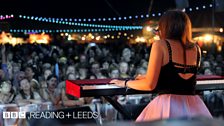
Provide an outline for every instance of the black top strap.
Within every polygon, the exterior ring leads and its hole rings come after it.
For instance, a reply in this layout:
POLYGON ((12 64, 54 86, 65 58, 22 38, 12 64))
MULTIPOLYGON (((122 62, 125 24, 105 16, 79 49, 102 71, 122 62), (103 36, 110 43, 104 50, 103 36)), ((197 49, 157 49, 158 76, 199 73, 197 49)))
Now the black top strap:
POLYGON ((170 44, 167 40, 165 40, 166 42, 169 54, 169 62, 172 62, 172 52, 170 44))
POLYGON ((200 65, 200 60, 201 58, 199 50, 200 50, 198 45, 196 43, 197 53, 197 67, 201 66, 200 65))
POLYGON ((173 63, 173 64, 178 66, 185 67, 189 67, 189 68, 193 67, 197 67, 197 65, 186 65, 174 62, 173 63))

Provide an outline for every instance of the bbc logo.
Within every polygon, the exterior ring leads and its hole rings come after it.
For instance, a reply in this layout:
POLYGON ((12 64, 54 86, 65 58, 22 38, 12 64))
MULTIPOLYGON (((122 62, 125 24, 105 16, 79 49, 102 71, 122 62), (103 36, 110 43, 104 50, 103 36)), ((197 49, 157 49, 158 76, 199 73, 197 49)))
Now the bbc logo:
POLYGON ((3 119, 18 119, 16 118, 25 119, 26 117, 26 112, 3 112, 3 119))

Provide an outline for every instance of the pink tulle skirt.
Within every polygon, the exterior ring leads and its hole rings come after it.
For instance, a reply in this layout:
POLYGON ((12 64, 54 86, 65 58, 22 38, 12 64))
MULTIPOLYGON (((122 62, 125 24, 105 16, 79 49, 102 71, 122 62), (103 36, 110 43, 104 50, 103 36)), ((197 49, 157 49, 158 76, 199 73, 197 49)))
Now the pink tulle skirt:
POLYGON ((187 117, 193 117, 200 116, 212 118, 212 116, 202 100, 198 95, 182 95, 166 94, 162 94, 164 95, 160 95, 153 99, 145 108, 141 113, 136 120, 136 122, 147 121, 157 120, 162 119, 172 118, 187 117))

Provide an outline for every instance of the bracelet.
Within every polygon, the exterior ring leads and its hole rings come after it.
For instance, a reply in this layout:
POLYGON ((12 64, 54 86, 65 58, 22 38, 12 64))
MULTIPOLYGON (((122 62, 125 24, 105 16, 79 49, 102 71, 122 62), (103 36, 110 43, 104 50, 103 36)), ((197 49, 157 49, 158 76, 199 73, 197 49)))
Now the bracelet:
POLYGON ((124 87, 127 88, 127 82, 130 80, 125 80, 124 87))
POLYGON ((125 93, 126 95, 128 91, 127 82, 130 80, 127 80, 129 79, 125 80, 125 93))

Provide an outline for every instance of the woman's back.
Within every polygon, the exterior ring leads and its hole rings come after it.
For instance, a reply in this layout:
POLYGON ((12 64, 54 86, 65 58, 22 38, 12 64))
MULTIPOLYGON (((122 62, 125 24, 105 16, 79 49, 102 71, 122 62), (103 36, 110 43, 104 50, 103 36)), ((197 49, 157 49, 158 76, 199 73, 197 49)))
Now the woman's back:
POLYGON ((130 81, 112 80, 111 82, 119 86, 127 86, 127 87, 139 90, 154 90, 158 91, 159 95, 150 102, 143 111, 137 119, 137 121, 146 121, 158 119, 171 118, 181 117, 185 116, 190 117, 197 116, 201 116, 211 117, 211 115, 203 102, 198 95, 195 94, 196 76, 199 65, 200 59, 200 51, 199 47, 195 44, 191 44, 192 38, 191 23, 189 18, 186 13, 185 13, 180 10, 170 10, 163 14, 159 21, 158 32, 159 38, 160 36, 160 41, 156 41, 152 46, 148 65, 148 69, 146 75, 142 77, 140 76, 135 79, 136 80, 130 81))
MULTIPOLYGON (((180 41, 174 40, 167 40, 166 42, 162 42, 164 47, 163 49, 164 53, 162 54, 164 54, 162 66, 163 66, 169 63, 170 60, 174 63, 175 67, 178 67, 183 68, 184 66, 177 65, 180 64, 184 65, 184 59, 183 54, 184 56, 184 50, 182 46, 180 41), (168 45, 167 47, 167 42, 169 43, 171 51, 171 57, 168 55, 170 54, 169 49, 168 45)), ((186 49, 186 65, 189 66, 195 66, 199 65, 198 60, 200 54, 199 50, 200 51, 198 47, 197 49, 196 43, 192 48, 186 49)), ((178 73, 180 77, 182 77, 184 79, 188 79, 194 75, 194 73, 178 73)))
POLYGON ((199 116, 204 116, 211 117, 211 115, 203 102, 198 95, 195 95, 196 76, 199 63, 200 55, 199 49, 196 45, 189 49, 187 49, 185 53, 186 57, 186 61, 184 61, 184 50, 180 42, 171 40, 161 40, 160 43, 162 48, 163 56, 162 61, 162 65, 158 80, 155 90, 160 94, 150 102, 137 119, 136 121, 147 121, 159 119, 172 118, 181 117, 188 116, 186 117, 199 116))
POLYGON ((181 55, 181 51, 183 54, 184 50, 180 42, 176 41, 165 40, 165 43, 164 41, 160 41, 162 45, 163 56, 162 65, 158 80, 155 90, 160 94, 178 94, 193 95, 195 94, 196 76, 198 66, 199 62, 199 55, 200 55, 196 46, 191 48, 186 51, 186 55, 188 55, 188 59, 186 61, 186 65, 183 60, 183 56, 181 55), (195 58, 195 54, 196 52, 196 56, 195 58))

